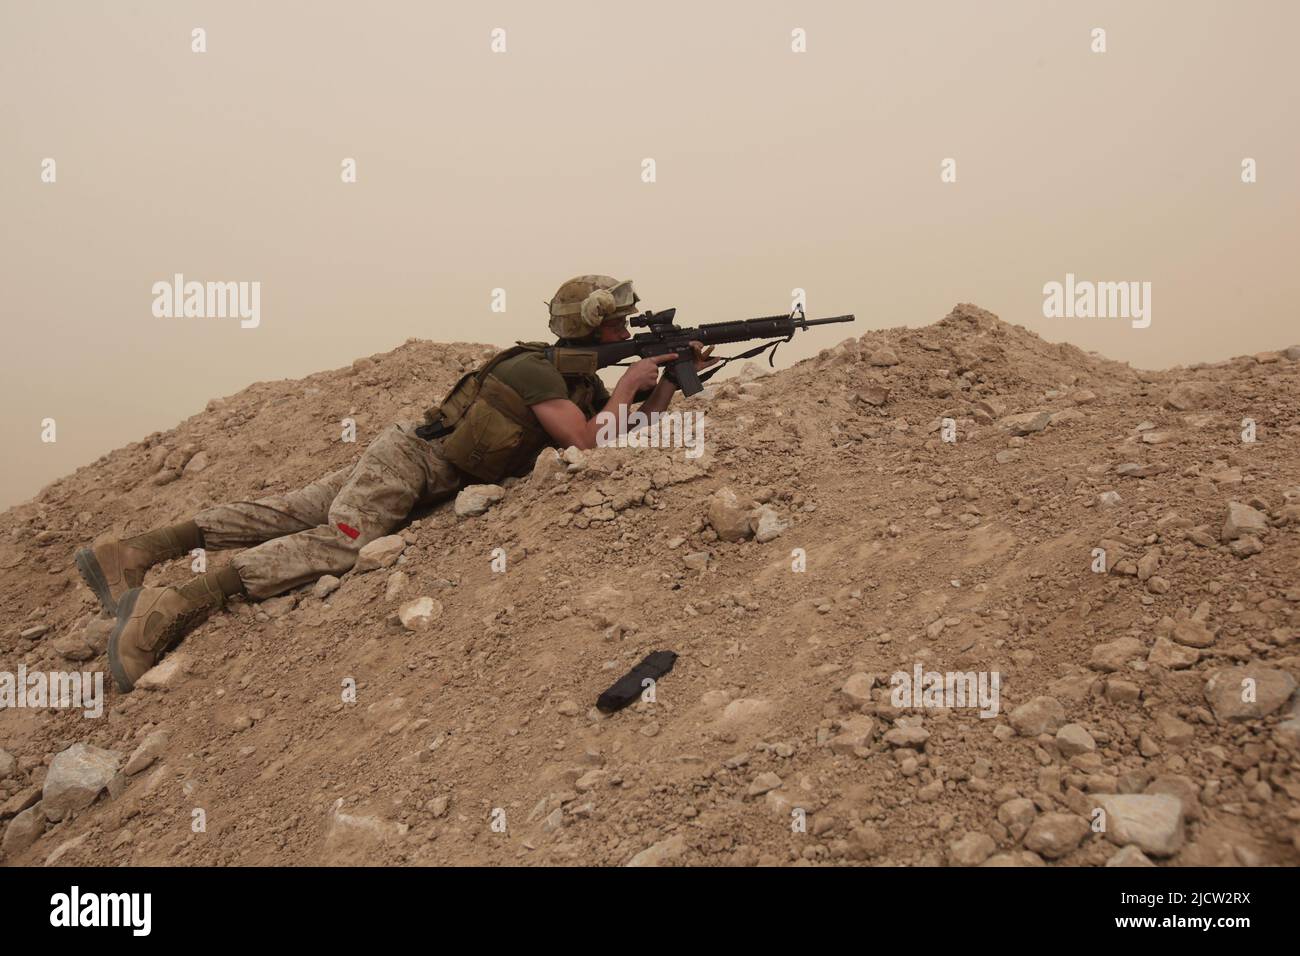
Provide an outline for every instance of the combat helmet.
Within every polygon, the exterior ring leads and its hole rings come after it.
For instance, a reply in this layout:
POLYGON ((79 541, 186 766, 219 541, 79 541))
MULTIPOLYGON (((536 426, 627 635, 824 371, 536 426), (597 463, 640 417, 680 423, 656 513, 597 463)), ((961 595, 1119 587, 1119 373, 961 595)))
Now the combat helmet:
POLYGON ((633 313, 639 299, 634 290, 631 280, 618 280, 612 277, 600 275, 583 275, 568 280, 561 286, 548 304, 550 313, 549 328, 560 339, 581 339, 589 337, 601 323, 612 316, 627 316, 633 313))

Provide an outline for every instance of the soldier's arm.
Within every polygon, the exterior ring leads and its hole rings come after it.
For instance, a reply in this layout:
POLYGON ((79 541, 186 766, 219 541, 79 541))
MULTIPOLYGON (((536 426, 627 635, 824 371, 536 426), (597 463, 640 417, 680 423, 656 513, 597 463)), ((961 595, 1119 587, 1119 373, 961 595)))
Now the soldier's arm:
POLYGON ((576 404, 567 399, 551 399, 529 406, 542 426, 559 447, 575 446, 581 449, 589 449, 595 447, 595 437, 597 429, 594 418, 590 423, 576 404))
MULTIPOLYGON (((658 383, 654 389, 640 406, 638 411, 647 415, 666 410, 671 402, 673 395, 677 390, 677 386, 668 376, 664 376, 658 383)), ((697 372, 717 363, 718 359, 712 358, 713 347, 704 348, 700 342, 692 342, 692 347, 695 352, 697 372)))
POLYGON ((655 412, 661 412, 667 409, 678 387, 665 376, 656 386, 647 398, 639 407, 638 411, 648 415, 655 412))
POLYGON ((651 396, 641 407, 641 411, 662 410, 649 407, 665 389, 667 397, 662 404, 665 408, 674 388, 670 382, 655 383, 661 365, 676 358, 675 353, 641 360, 629 368, 616 385, 602 412, 590 419, 586 418, 580 408, 568 399, 549 399, 529 406, 542 426, 556 443, 562 447, 575 446, 581 449, 596 448, 596 438, 602 426, 602 413, 612 413, 617 421, 619 406, 630 406, 638 391, 654 386, 651 396))

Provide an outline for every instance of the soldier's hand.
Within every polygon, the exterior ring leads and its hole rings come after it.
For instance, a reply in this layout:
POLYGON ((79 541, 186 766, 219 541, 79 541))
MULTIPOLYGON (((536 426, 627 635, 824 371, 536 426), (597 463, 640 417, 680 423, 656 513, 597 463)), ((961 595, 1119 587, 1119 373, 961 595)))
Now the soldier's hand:
POLYGON ((706 348, 699 341, 691 341, 691 345, 694 353, 696 369, 697 372, 717 363, 720 359, 711 357, 714 350, 714 346, 710 346, 706 348))
POLYGON ((654 387, 658 381, 660 366, 667 362, 676 361, 677 353, 655 356, 643 359, 630 366, 621 381, 627 381, 635 393, 654 387))

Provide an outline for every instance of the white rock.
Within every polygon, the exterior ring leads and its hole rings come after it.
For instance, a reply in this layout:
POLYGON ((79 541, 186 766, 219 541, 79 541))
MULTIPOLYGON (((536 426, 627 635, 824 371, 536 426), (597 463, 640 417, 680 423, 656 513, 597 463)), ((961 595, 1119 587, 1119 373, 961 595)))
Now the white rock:
POLYGON ((409 580, 408 575, 402 571, 395 571, 389 575, 386 587, 385 595, 385 599, 389 601, 395 600, 406 586, 409 580))
POLYGON ((883 740, 892 746, 921 749, 930 736, 930 732, 921 727, 910 725, 897 725, 884 734, 883 740))
POLYGON ((1089 823, 1084 818, 1072 813, 1049 812, 1037 817, 1026 834, 1024 844, 1027 849, 1050 859, 1056 859, 1074 850, 1089 832, 1089 823))
POLYGON ((709 552, 691 552, 683 555, 682 560, 683 566, 689 570, 703 571, 707 568, 709 560, 709 552))
POLYGON ((366 544, 360 549, 354 569, 358 574, 392 566, 396 561, 406 546, 400 535, 388 535, 376 539, 366 544))
POLYGON ((969 832, 949 846, 949 859, 955 866, 978 866, 990 857, 996 849, 996 842, 986 834, 979 832, 969 832))
POLYGON ((882 346, 871 351, 868 357, 869 364, 880 367, 888 367, 898 365, 900 360, 896 352, 891 348, 887 346, 882 346))
POLYGON ((1119 846, 1134 845, 1150 855, 1166 857, 1175 854, 1183 844, 1183 811, 1181 802, 1175 797, 1167 794, 1112 794, 1097 796, 1098 805, 1106 812, 1105 833, 1112 842, 1119 846))
POLYGON ((67 660, 74 661, 84 661, 96 656, 96 652, 83 639, 80 632, 74 632, 57 638, 50 643, 54 650, 67 660))
POLYGON ((755 698, 741 698, 732 701, 725 706, 721 719, 727 722, 742 722, 766 715, 771 709, 771 703, 766 700, 755 698))
POLYGON ((1171 636, 1173 641, 1186 646, 1196 648, 1207 648, 1214 644, 1217 636, 1216 632, 1207 627, 1203 622, 1195 619, 1188 619, 1175 623, 1171 636))
POLYGON ((146 737, 131 755, 123 769, 124 775, 131 776, 141 772, 151 766, 164 751, 169 741, 168 734, 162 730, 155 730, 146 737))
POLYGON ((1080 724, 1067 724, 1059 729, 1056 736, 1056 742, 1059 750, 1064 757, 1068 758, 1079 754, 1093 752, 1096 748, 1095 741, 1090 733, 1080 724))
POLYGON ((401 605, 398 611, 399 618, 403 626, 409 631, 419 631, 427 629, 431 624, 441 616, 443 609, 442 604, 431 597, 423 596, 401 605))
POLYGON ((874 721, 871 717, 863 715, 856 715, 844 721, 838 734, 830 740, 829 744, 833 752, 851 754, 856 752, 858 748, 869 747, 874 731, 874 721))
POLYGON ((372 857, 381 845, 398 842, 408 830, 407 824, 397 824, 374 815, 362 814, 349 814, 341 812, 343 799, 339 797, 331 808, 327 821, 324 844, 324 855, 327 863, 360 865, 372 857))
POLYGON ((1237 722, 1264 717, 1282 707, 1296 690, 1297 682, 1287 671, 1252 664, 1247 666, 1224 668, 1213 673, 1206 683, 1204 690, 1205 696, 1218 720, 1237 722))
POLYGON ((333 592, 339 587, 341 583, 340 579, 332 575, 325 575, 318 579, 313 588, 313 593, 316 598, 323 599, 333 592))
POLYGON ((1053 697, 1039 696, 1013 709, 1008 716, 1010 723, 1021 736, 1034 737, 1042 733, 1053 733, 1064 724, 1064 709, 1060 702, 1053 697))
POLYGON ((1037 809, 1033 801, 1026 798, 1013 798, 1000 805, 997 814, 998 822, 1005 826, 1013 839, 1018 840, 1024 836, 1032 824, 1037 814, 1037 809))
POLYGON ((467 486, 460 491, 455 500, 454 509, 455 514, 460 517, 468 517, 481 515, 485 513, 491 505, 499 501, 504 497, 505 491, 501 486, 493 484, 467 486))
POLYGON ((1014 436, 1025 436, 1045 429, 1049 424, 1051 417, 1051 413, 1046 411, 1029 412, 1008 416, 999 421, 998 425, 1006 429, 1014 436))
POLYGON ((574 786, 580 792, 587 792, 607 785, 611 775, 608 771, 597 768, 586 772, 576 780, 574 786))
POLYGON ((170 654, 161 662, 146 672, 133 686, 137 689, 156 691, 167 690, 179 684, 184 678, 186 671, 187 659, 181 654, 170 654))
POLYGON ((16 815, 9 823, 4 832, 3 840, 0 844, 0 851, 6 856, 12 857, 31 846, 44 832, 46 820, 40 803, 16 815))
POLYGON ((765 543, 779 537, 788 527, 788 523, 783 521, 775 510, 765 504, 751 515, 750 523, 756 540, 760 543, 765 543))
POLYGON ((841 688, 840 693, 846 698, 847 702, 856 707, 860 707, 872 703, 871 691, 875 682, 874 676, 865 672, 858 672, 851 675, 841 688))
POLYGON ((1171 669, 1184 669, 1197 663, 1200 653, 1196 648, 1184 647, 1171 641, 1166 637, 1162 636, 1157 639, 1148 656, 1148 663, 1157 665, 1171 669))
POLYGON ((1135 845, 1130 845, 1122 848, 1111 856, 1106 862, 1105 867, 1153 867, 1157 866, 1135 845))
POLYGON ((98 654, 103 654, 106 650, 108 642, 115 625, 115 618, 96 615, 88 620, 82 632, 82 639, 98 654))
POLYGON ((710 499, 708 509, 708 521, 721 540, 729 542, 736 542, 746 539, 754 533, 748 513, 751 503, 741 502, 735 492, 729 486, 718 490, 710 499))
POLYGON ((107 750, 78 742, 55 756, 51 763, 43 786, 41 807, 48 821, 60 821, 69 812, 76 811, 90 805, 116 774, 121 760, 121 754, 115 751, 107 750))
POLYGON ((1228 509, 1220 535, 1222 541, 1230 542, 1247 535, 1257 535, 1267 530, 1268 526, 1266 517, 1263 513, 1248 505, 1233 501, 1229 503, 1228 509))
POLYGON ((565 471, 567 465, 560 457, 556 450, 548 447, 543 449, 535 461, 528 483, 533 486, 549 486, 554 475, 565 471))
POLYGON ((1122 637, 1107 643, 1094 646, 1089 662, 1089 668, 1106 672, 1113 672, 1123 669, 1128 662, 1145 656, 1146 648, 1141 640, 1131 637, 1122 637))

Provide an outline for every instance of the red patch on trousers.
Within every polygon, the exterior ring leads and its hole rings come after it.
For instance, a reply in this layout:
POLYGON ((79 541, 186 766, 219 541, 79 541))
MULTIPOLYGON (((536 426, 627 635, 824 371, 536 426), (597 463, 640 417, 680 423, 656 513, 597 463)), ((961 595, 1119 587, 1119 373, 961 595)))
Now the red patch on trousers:
POLYGON ((344 523, 340 522, 337 526, 340 530, 350 538, 354 540, 359 537, 360 532, 359 531, 344 523))

